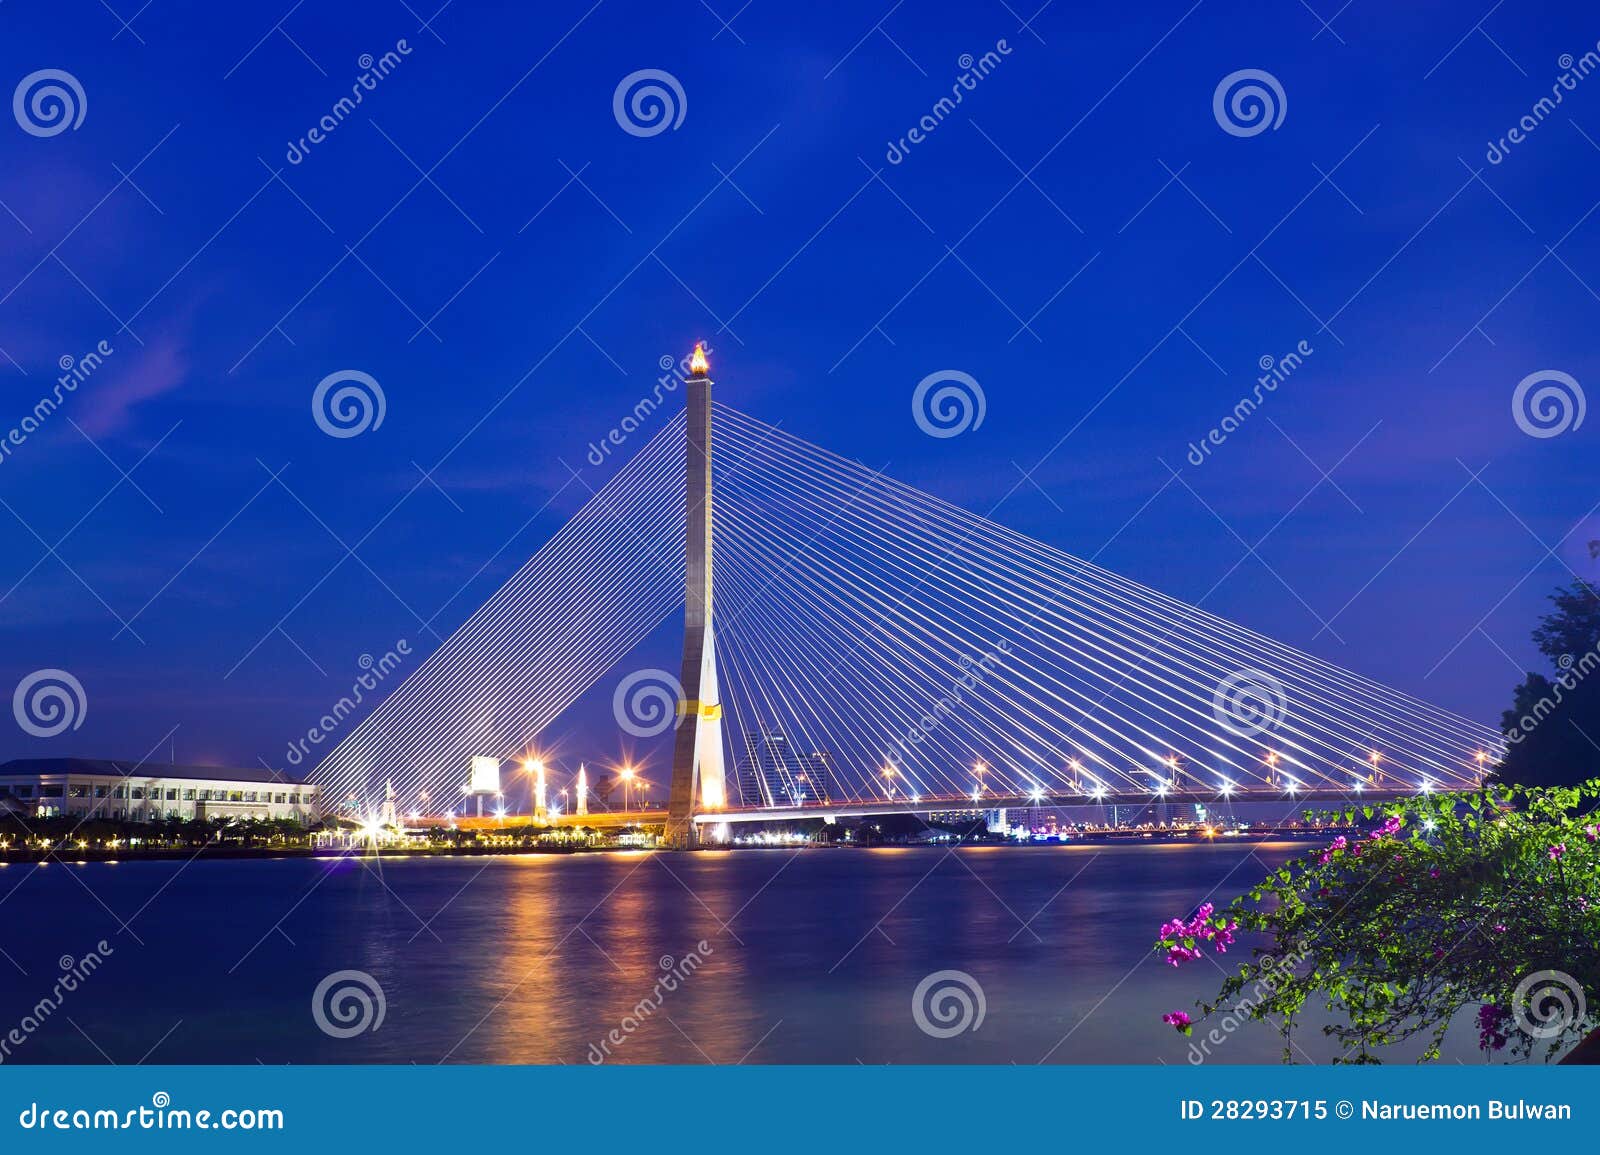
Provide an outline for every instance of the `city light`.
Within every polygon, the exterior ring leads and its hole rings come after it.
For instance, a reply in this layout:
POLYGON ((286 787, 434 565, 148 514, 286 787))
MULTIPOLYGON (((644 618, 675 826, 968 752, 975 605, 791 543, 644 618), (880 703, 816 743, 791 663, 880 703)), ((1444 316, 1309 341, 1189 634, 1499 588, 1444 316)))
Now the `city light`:
POLYGON ((1224 777, 1221 781, 1220 791, 1224 797, 1229 796, 1234 788, 1235 784, 1231 779, 1224 777))

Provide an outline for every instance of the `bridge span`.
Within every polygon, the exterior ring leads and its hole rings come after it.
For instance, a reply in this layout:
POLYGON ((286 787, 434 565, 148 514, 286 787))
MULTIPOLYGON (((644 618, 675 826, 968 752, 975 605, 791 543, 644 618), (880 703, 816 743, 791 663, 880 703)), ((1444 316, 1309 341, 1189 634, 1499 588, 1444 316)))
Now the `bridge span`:
MULTIPOLYGON (((699 827, 730 823, 769 823, 820 819, 828 822, 904 814, 929 815, 942 813, 1045 808, 1136 808, 1142 810, 1158 807, 1200 805, 1212 808, 1242 804, 1325 805, 1331 807, 1394 801, 1416 793, 1385 788, 1367 788, 1360 790, 1233 791, 1104 792, 1094 795, 1075 793, 966 796, 946 796, 834 802, 760 808, 728 808, 693 813, 692 820, 699 827)), ((607 830, 664 825, 668 819, 667 809, 635 809, 574 814, 556 814, 540 819, 525 815, 498 817, 425 817, 408 822, 413 827, 439 827, 450 825, 463 830, 494 830, 533 825, 553 829, 590 829, 607 830)))

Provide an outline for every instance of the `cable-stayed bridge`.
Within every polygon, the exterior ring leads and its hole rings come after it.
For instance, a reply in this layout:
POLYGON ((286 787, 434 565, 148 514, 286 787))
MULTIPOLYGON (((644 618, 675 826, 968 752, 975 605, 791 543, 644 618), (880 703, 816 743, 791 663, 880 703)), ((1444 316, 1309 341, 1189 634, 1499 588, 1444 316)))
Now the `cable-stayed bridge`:
POLYGON ((720 404, 699 351, 686 383, 687 405, 315 769, 329 803, 382 797, 388 781, 402 799, 433 798, 453 807, 473 758, 527 759, 566 709, 610 675, 618 678, 613 708, 620 734, 671 746, 671 797, 663 821, 670 844, 691 846, 727 821, 1062 804, 1349 799, 1473 787, 1504 749, 1496 732, 1040 543, 720 404), (683 663, 676 672, 646 666, 633 656, 648 636, 682 615, 683 663))

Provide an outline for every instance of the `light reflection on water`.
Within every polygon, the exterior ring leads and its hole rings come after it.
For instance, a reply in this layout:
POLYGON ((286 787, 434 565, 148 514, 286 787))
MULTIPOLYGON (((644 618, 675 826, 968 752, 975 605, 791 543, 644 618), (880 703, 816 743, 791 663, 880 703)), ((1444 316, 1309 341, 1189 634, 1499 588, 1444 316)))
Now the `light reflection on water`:
MULTIPOLYGON (((1160 1022, 1160 1014, 1213 994, 1223 974, 1206 962, 1175 972, 1150 949, 1159 923, 1210 898, 1220 905, 1296 853, 1295 845, 1225 843, 1007 848, 740 851, 683 855, 632 853, 427 859, 150 862, 69 866, 33 873, 11 898, 1 943, 28 973, 0 986, 4 1026, 20 1019, 53 984, 60 954, 80 955, 106 937, 116 953, 9 1061, 58 1062, 135 1061, 159 1043, 149 1062, 395 1062, 586 1063, 598 1056, 619 1062, 1187 1062, 1188 1043, 1160 1022), (383 986, 388 1010, 380 1029, 348 1039, 327 1038, 312 1021, 310 994, 325 974, 346 968, 368 972, 383 986), (987 1011, 980 1029, 944 1039, 927 1036, 912 1019, 912 991, 928 973, 949 968, 969 973, 983 989, 987 1011), (694 955, 699 967, 658 995, 657 983, 694 955)), ((1246 1027, 1215 1049, 1212 1062, 1278 1062, 1282 1041, 1270 1028, 1246 1027)), ((1300 1042, 1317 1062, 1333 1055, 1313 1023, 1300 1042)), ((1476 1057, 1469 1038, 1445 1057, 1476 1057)))

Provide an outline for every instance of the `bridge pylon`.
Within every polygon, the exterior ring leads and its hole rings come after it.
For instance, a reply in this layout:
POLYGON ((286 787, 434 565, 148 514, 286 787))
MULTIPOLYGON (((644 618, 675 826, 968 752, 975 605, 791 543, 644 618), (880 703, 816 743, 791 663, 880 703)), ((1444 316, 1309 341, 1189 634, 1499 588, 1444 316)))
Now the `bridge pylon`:
POLYGON ((713 620, 712 383, 702 345, 696 345, 686 386, 687 398, 686 460, 687 500, 685 624, 681 687, 667 819, 663 841, 671 848, 688 849, 698 844, 699 836, 692 819, 697 808, 719 809, 726 805, 725 766, 713 620))

